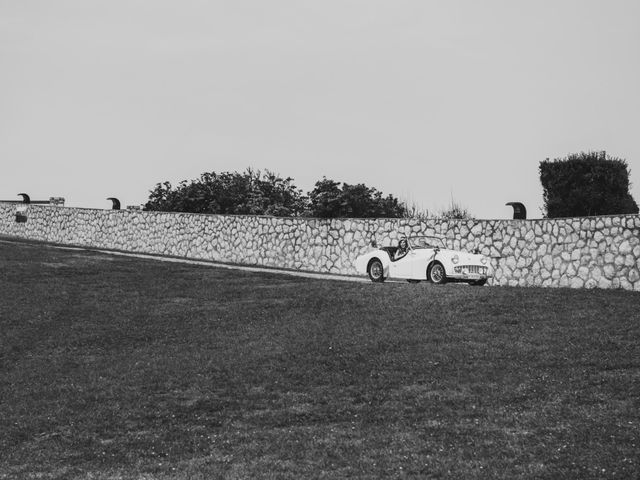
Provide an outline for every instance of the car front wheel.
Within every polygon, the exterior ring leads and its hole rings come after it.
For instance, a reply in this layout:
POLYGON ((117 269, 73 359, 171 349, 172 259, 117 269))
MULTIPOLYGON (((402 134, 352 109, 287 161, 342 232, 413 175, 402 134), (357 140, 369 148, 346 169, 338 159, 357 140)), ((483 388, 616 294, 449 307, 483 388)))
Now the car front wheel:
POLYGON ((371 260, 368 267, 368 274, 372 282, 384 282, 384 271, 382 263, 379 259, 375 258, 375 259, 371 260))
POLYGON ((432 265, 429 271, 428 276, 429 280, 435 284, 443 284, 447 282, 446 273, 444 267, 441 263, 437 262, 432 265))

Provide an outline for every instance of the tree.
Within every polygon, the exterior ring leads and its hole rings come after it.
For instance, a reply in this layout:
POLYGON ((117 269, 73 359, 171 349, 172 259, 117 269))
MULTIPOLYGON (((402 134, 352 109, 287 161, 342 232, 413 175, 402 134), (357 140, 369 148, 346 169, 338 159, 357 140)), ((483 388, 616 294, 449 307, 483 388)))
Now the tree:
POLYGON ((625 160, 607 156, 606 151, 571 154, 565 158, 541 161, 539 167, 540 179, 543 189, 545 216, 549 218, 580 216, 639 213, 638 206, 629 192, 629 170, 625 160))
POLYGON ((342 191, 339 183, 328 179, 324 178, 316 183, 314 188, 309 195, 309 215, 322 218, 331 218, 340 217, 343 210, 343 206, 342 191))
POLYGON ((343 184, 324 178, 316 183, 314 188, 307 198, 293 183, 293 178, 283 178, 270 171, 261 172, 248 169, 244 172, 203 173, 198 179, 189 182, 185 180, 174 187, 169 182, 159 183, 150 192, 149 199, 145 206, 145 210, 217 214, 237 214, 283 216, 297 216, 304 215, 324 218, 347 217, 402 217, 406 210, 405 205, 392 195, 385 196, 380 192, 363 184, 343 184))
POLYGON ((169 182, 158 183, 150 193, 149 200, 145 206, 145 210, 219 214, 242 214, 288 216, 297 216, 305 211, 307 201, 300 190, 292 184, 293 178, 283 178, 270 171, 261 172, 248 169, 244 172, 203 173, 198 180, 183 181, 174 188, 169 182))
POLYGON ((309 215, 314 217, 331 218, 341 217, 354 218, 366 218, 401 217, 405 214, 406 208, 404 204, 391 195, 384 197, 382 193, 363 184, 350 185, 345 183, 341 184, 325 177, 316 183, 314 188, 309 194, 309 215))

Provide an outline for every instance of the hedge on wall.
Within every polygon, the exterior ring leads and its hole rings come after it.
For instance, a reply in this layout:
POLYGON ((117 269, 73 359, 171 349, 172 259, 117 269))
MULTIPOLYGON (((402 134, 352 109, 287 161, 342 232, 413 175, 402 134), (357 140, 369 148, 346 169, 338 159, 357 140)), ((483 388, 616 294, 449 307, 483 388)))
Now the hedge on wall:
POLYGON ((324 178, 316 183, 309 196, 304 195, 303 191, 295 186, 291 177, 283 178, 273 172, 248 169, 244 172, 205 172, 197 180, 184 181, 173 187, 170 182, 159 183, 150 192, 149 199, 144 208, 148 211, 181 212, 190 213, 221 214, 264 215, 282 217, 294 217, 301 216, 325 218, 347 217, 352 218, 397 218, 405 216, 406 206, 392 195, 385 196, 378 190, 362 184, 352 185, 338 182, 324 178))
POLYGON ((314 188, 309 195, 309 203, 308 216, 322 218, 397 218, 405 216, 407 210, 405 204, 392 195, 385 196, 375 188, 368 187, 362 183, 354 185, 334 181, 325 177, 316 183, 314 188))
POLYGON ((248 169, 244 172, 225 172, 221 173, 211 172, 204 173, 197 179, 189 182, 185 181, 174 187, 168 182, 158 183, 150 193, 149 199, 144 210, 153 211, 224 214, 266 215, 281 216, 298 216, 304 213, 306 206, 306 199, 301 190, 294 185, 292 178, 283 178, 268 170, 264 172, 248 169))
POLYGON ((625 160, 607 156, 606 151, 571 154, 562 159, 546 160, 541 162, 539 167, 540 179, 543 189, 545 216, 549 218, 639 213, 638 206, 629 192, 629 170, 625 160))

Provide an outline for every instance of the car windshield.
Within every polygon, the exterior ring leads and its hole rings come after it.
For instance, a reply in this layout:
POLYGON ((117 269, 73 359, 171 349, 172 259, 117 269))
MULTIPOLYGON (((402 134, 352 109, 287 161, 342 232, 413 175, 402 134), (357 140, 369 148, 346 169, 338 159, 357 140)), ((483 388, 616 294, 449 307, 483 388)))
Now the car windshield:
POLYGON ((432 248, 438 248, 442 249, 446 248, 442 239, 436 237, 422 236, 417 237, 412 237, 408 238, 411 248, 415 249, 432 248))

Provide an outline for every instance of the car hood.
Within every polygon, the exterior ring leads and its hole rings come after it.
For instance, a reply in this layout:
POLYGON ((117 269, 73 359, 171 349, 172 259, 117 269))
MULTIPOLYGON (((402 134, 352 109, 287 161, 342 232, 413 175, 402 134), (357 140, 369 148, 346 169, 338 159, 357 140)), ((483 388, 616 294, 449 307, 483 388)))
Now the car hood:
POLYGON ((477 254, 469 252, 461 251, 447 249, 443 249, 438 252, 437 257, 441 256, 447 258, 451 258, 456 255, 458 255, 460 263, 478 263, 485 256, 481 254, 477 254))

